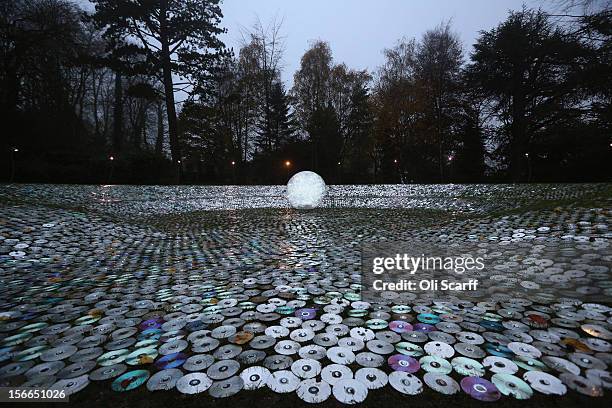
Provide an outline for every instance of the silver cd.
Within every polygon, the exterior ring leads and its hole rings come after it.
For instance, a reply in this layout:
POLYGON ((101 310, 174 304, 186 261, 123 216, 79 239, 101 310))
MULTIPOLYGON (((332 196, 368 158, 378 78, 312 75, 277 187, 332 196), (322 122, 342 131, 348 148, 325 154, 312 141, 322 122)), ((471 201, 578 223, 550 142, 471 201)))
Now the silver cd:
POLYGON ((318 381, 315 379, 307 379, 302 381, 299 385, 296 390, 298 397, 304 401, 310 403, 319 403, 324 401, 328 399, 331 394, 331 388, 329 384, 323 381, 318 381))
POLYGON ((388 377, 386 373, 379 369, 375 368, 361 368, 355 372, 355 379, 365 385, 369 389, 378 389, 384 387, 388 382, 388 377))
POLYGON ((57 373, 57 377, 61 379, 65 379, 78 377, 88 373, 96 367, 96 362, 92 361, 86 361, 78 363, 74 363, 65 367, 57 373))
POLYGON ((478 346, 473 344, 465 343, 455 343, 454 347, 456 351, 466 357, 473 358, 471 359, 478 358, 484 358, 487 354, 478 346))
POLYGON ((281 370, 273 373, 268 377, 266 381, 266 385, 273 391, 279 393, 287 393, 295 391, 299 385, 300 381, 298 377, 290 371, 286 370, 281 370))
POLYGON ((307 346, 301 347, 298 353, 301 358, 320 360, 326 357, 326 349, 321 346, 312 344, 307 346))
POLYGON ((206 369, 212 365, 214 361, 214 357, 210 355, 206 354, 197 354, 188 358, 184 363, 182 367, 188 371, 202 371, 206 369))
POLYGON ((355 360, 355 355, 350 349, 342 347, 336 346, 328 349, 326 354, 328 359, 334 363, 346 365, 353 363, 355 360))
POLYGON ((413 395, 420 394, 423 390, 423 385, 420 379, 414 375, 406 372, 400 371, 395 371, 389 374, 389 382, 393 388, 400 392, 404 394, 413 395))
POLYGON ((343 365, 337 364, 331 364, 323 368, 321 372, 321 377, 324 381, 333 386, 337 382, 344 379, 353 379, 353 373, 349 367, 343 365))
POLYGON ((528 371, 523 374, 523 379, 535 390, 541 393, 549 395, 563 395, 567 392, 567 388, 561 380, 547 373, 536 371, 528 371))
POLYGON ((205 374, 200 372, 198 373, 190 373, 183 376, 176 380, 176 387, 179 392, 183 394, 196 394, 205 391, 210 388, 212 384, 212 380, 205 374))
POLYGON ((282 340, 275 345, 274 349, 278 354, 285 355, 291 355, 296 354, 299 350, 301 345, 297 342, 292 340, 282 340))
POLYGON ((333 383, 332 391, 335 398, 339 401, 345 404, 354 404, 362 402, 366 399, 368 392, 368 388, 360 382, 354 379, 343 379, 333 383))
POLYGON ((312 378, 318 375, 321 371, 321 364, 317 360, 311 359, 301 359, 292 363, 291 367, 291 371, 300 378, 305 379, 312 378))
POLYGON ((240 363, 234 360, 223 360, 215 363, 210 366, 207 370, 207 374, 210 379, 215 380, 221 380, 226 379, 232 376, 237 373, 240 368, 240 363))
POLYGON ((425 383, 432 389, 443 394, 450 395, 454 394, 459 392, 460 388, 459 384, 453 379, 449 376, 441 373, 427 372, 423 378, 425 383))
POLYGON ((66 395, 68 396, 80 391, 86 387, 89 383, 89 379, 87 374, 74 378, 64 379, 58 381, 49 388, 52 389, 64 390, 66 395))
POLYGON ((39 364, 29 369, 25 374, 26 377, 30 378, 38 376, 49 375, 54 375, 58 373, 62 369, 65 367, 65 363, 61 361, 54 361, 52 362, 47 362, 39 364))
POLYGON ((127 369, 127 365, 121 363, 112 365, 100 367, 93 371, 89 373, 89 379, 93 381, 102 381, 111 379, 116 377, 124 373, 127 369))
POLYGON ((289 368, 293 362, 291 356, 276 354, 278 355, 271 355, 265 358, 263 362, 263 365, 270 370, 274 371, 279 370, 284 370, 289 368))
POLYGON ((338 340, 338 346, 350 349, 353 352, 361 350, 364 348, 365 344, 362 340, 350 337, 345 337, 338 340))
POLYGON ((385 361, 384 357, 380 355, 369 352, 362 352, 356 355, 356 362, 363 367, 371 367, 369 368, 379 367, 383 365, 385 361))
POLYGON ((493 356, 487 356, 483 361, 483 365, 487 368, 494 373, 500 373, 513 374, 517 372, 519 368, 514 362, 508 359, 503 357, 493 356))
POLYGON ((178 380, 183 376, 183 372, 178 369, 168 369, 159 371, 149 378, 147 382, 146 386, 149 391, 164 390, 169 390, 175 387, 178 380))
POLYGON ((244 385, 244 389, 248 390, 252 390, 264 387, 266 384, 268 378, 271 374, 267 368, 259 366, 253 366, 247 368, 241 372, 240 377, 242 378, 244 385))
POLYGON ((455 354, 455 350, 450 345, 440 341, 432 341, 427 343, 422 347, 427 354, 447 359, 451 357, 455 354))
POLYGON ((562 382, 569 388, 580 393, 588 396, 595 397, 603 396, 603 390, 600 384, 587 378, 577 375, 569 373, 562 373, 559 377, 562 382))
POLYGON ((224 380, 214 382, 209 389, 209 393, 212 397, 217 398, 225 398, 233 395, 239 392, 243 388, 244 384, 242 378, 238 376, 234 376, 224 380))

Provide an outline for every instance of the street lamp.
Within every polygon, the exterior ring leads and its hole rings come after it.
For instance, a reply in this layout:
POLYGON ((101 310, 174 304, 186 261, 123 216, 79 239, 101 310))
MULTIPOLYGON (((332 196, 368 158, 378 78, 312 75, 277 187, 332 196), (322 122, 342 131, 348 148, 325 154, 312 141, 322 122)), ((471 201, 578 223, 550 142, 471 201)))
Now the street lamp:
POLYGON ((532 173, 532 171, 531 160, 528 152, 524 154, 527 159, 528 169, 528 175, 527 182, 529 183, 531 179, 532 173))
POLYGON ((108 159, 110 163, 110 167, 108 176, 107 183, 105 184, 109 185, 111 184, 111 180, 113 175, 114 165, 114 159, 115 159, 113 155, 110 155, 108 159))
POLYGON ((10 170, 9 183, 12 183, 14 179, 16 165, 15 164, 15 159, 14 157, 15 153, 19 152, 19 149, 15 147, 12 147, 10 153, 10 165, 11 163, 10 170))
POLYGON ((285 166, 288 167, 292 164, 291 163, 288 159, 285 163, 285 166))

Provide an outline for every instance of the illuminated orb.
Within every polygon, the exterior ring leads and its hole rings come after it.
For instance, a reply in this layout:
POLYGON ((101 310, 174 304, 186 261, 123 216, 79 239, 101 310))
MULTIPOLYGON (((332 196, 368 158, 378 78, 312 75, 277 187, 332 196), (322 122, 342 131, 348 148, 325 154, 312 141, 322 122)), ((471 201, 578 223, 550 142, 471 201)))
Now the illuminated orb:
POLYGON ((317 207, 322 201, 326 192, 326 185, 321 176, 311 171, 302 171, 292 176, 287 185, 287 198, 293 208, 302 209, 309 209, 317 207))

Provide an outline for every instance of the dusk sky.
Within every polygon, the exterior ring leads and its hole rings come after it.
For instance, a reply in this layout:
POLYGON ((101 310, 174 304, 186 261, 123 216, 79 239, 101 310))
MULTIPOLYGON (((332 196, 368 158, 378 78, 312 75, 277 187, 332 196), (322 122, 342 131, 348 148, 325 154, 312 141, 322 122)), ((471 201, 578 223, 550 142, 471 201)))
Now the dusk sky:
MULTIPOLYGON (((459 34, 467 55, 480 30, 492 28, 505 18, 509 10, 518 10, 524 4, 530 7, 551 8, 554 3, 550 1, 522 0, 356 0, 310 0, 306 1, 284 0, 223 0, 222 7, 224 16, 222 24, 229 31, 222 37, 228 47, 233 47, 236 54, 240 46, 242 36, 259 18, 265 26, 274 19, 283 20, 282 34, 285 38, 286 51, 283 60, 283 78, 291 85, 293 81, 293 74, 300 64, 300 59, 312 40, 320 39, 329 42, 336 63, 345 62, 350 68, 374 70, 383 63, 382 49, 392 47, 401 37, 418 38, 426 31, 450 19, 454 31, 459 34)), ((93 10, 87 0, 77 0, 87 8, 93 10)))
POLYGON ((468 52, 480 30, 492 28, 506 17, 509 10, 521 9, 523 3, 530 7, 551 6, 549 1, 519 0, 467 0, 463 1, 451 0, 332 0, 289 1, 285 0, 225 0, 222 7, 224 16, 223 24, 228 30, 225 40, 227 45, 237 50, 241 37, 241 32, 253 25, 258 17, 264 24, 276 17, 284 20, 283 29, 286 45, 283 78, 292 84, 293 73, 299 67, 300 59, 306 49, 310 40, 319 39, 329 42, 336 63, 345 62, 350 68, 374 70, 383 62, 382 50, 393 46, 400 37, 419 38, 426 31, 450 19, 454 30, 459 34, 465 48, 468 52))

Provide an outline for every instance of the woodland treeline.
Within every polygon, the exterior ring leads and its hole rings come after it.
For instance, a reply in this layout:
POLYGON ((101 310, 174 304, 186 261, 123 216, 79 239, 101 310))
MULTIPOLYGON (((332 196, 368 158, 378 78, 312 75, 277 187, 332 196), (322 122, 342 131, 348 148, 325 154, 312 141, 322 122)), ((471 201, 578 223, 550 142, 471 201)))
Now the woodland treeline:
POLYGON ((93 0, 95 12, 86 12, 70 0, 14 0, 0 3, 0 115, 2 127, 2 179, 21 182, 262 184, 283 183, 296 171, 310 169, 320 173, 328 183, 407 183, 573 181, 610 181, 609 161, 612 150, 612 13, 608 2, 557 1, 558 14, 526 8, 510 12, 496 27, 484 27, 473 45, 461 43, 450 22, 444 22, 416 38, 399 38, 396 44, 383 50, 384 62, 372 72, 354 69, 333 58, 333 45, 319 39, 311 42, 290 82, 283 70, 284 34, 280 21, 258 22, 245 34, 239 49, 229 49, 222 43, 222 14, 219 0, 93 0))

